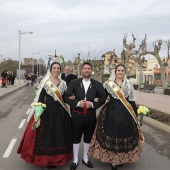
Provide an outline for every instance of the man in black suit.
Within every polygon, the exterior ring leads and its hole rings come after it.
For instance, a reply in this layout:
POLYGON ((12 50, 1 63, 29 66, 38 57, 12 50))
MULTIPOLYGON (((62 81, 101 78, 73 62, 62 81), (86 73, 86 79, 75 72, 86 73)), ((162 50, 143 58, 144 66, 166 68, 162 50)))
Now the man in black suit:
POLYGON ((82 75, 82 78, 76 79, 71 81, 67 89, 65 96, 65 101, 70 105, 71 109, 72 118, 73 138, 73 149, 74 159, 72 164, 70 168, 70 170, 76 170, 76 169, 78 165, 78 154, 80 142, 83 134, 84 134, 84 154, 82 162, 84 164, 89 168, 93 168, 93 164, 89 161, 87 153, 88 153, 89 145, 95 128, 96 122, 96 110, 100 107, 105 103, 106 97, 105 91, 101 83, 95 80, 91 79, 92 71, 92 66, 90 62, 84 62, 82 65, 81 71, 82 75), (74 100, 72 97, 74 94, 74 100), (95 99, 97 98, 98 100, 95 99))
POLYGON ((67 65, 66 67, 65 65, 64 72, 61 76, 61 79, 65 81, 67 85, 68 86, 71 80, 76 79, 77 79, 77 76, 73 74, 71 74, 71 67, 67 65))

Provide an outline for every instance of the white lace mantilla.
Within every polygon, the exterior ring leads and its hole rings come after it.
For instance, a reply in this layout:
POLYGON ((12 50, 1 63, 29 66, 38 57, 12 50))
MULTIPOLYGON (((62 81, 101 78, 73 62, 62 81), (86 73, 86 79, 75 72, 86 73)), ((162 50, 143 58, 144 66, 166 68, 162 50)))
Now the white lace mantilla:
MULTIPOLYGON (((60 92, 61 96, 63 95, 67 88, 66 82, 60 79, 60 84, 57 86, 55 87, 57 87, 59 92, 60 92)), ((54 99, 54 101, 58 101, 57 97, 56 96, 52 90, 50 90, 50 88, 47 84, 46 82, 44 85, 44 89, 46 90, 47 94, 53 97, 54 99)), ((49 80, 46 81, 49 81, 50 80, 51 82, 50 78, 49 80)))
MULTIPOLYGON (((121 90, 125 98, 129 97, 130 102, 131 101, 135 101, 136 99, 135 93, 134 92, 134 88, 132 82, 129 81, 131 80, 125 79, 124 80, 122 84, 122 86, 120 90, 121 90)), ((117 99, 119 99, 117 96, 105 81, 104 86, 105 90, 106 89, 109 94, 111 94, 111 96, 117 99)))

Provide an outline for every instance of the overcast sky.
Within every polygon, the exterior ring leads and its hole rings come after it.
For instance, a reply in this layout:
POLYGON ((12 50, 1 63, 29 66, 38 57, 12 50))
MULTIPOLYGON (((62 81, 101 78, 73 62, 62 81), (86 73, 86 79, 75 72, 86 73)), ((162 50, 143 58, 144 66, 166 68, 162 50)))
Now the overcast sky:
MULTIPOLYGON (((156 40, 160 38, 163 40, 170 40, 170 0, 92 0, 12 0, 0 0, 0 54, 5 58, 10 58, 16 60, 19 58, 19 30, 22 32, 28 32, 32 30, 33 34, 21 34, 21 58, 27 57, 31 58, 33 53, 40 53, 39 55, 35 55, 35 59, 40 57, 46 60, 48 59, 48 55, 53 55, 56 49, 57 54, 62 54, 66 59, 71 59, 80 52, 83 58, 87 56, 88 52, 92 52, 91 57, 96 57, 100 58, 103 53, 115 49, 117 55, 120 56, 123 47, 122 42, 123 34, 128 33, 127 41, 130 43, 132 39, 132 32, 137 35, 136 46, 137 48, 147 32, 147 39, 148 49, 153 50, 152 41, 156 40)), ((162 57, 167 55, 167 48, 164 42, 161 52, 162 57)))

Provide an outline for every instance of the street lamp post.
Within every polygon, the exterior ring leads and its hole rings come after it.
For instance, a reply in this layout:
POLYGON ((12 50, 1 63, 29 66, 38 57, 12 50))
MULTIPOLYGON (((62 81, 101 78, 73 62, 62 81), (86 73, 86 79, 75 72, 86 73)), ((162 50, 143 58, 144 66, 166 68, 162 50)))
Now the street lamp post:
MULTIPOLYGON (((37 53, 33 52, 33 56, 32 65, 32 73, 34 73, 34 56, 35 54, 39 54, 41 53, 37 53)), ((38 63, 38 60, 37 61, 38 63)))
POLYGON ((39 64, 38 66, 38 59, 37 62, 37 78, 38 76, 38 72, 39 74, 38 68, 39 64))
MULTIPOLYGON (((0 57, 3 57, 2 53, 1 55, 0 53, 0 57)), ((0 63, 0 67, 1 69, 1 64, 2 60, 0 63)))
POLYGON ((20 60, 21 56, 20 58, 21 52, 21 34, 33 34, 33 32, 21 32, 19 29, 19 86, 20 84, 20 66, 21 60, 20 62, 21 58, 20 60))

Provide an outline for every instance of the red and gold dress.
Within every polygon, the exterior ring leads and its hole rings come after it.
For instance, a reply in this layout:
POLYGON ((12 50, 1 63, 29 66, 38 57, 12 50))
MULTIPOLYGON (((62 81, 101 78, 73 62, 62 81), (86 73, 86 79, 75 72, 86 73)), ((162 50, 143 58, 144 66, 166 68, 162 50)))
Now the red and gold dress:
MULTIPOLYGON (((25 160, 26 162, 31 163, 38 166, 61 166, 66 165, 67 161, 72 160, 73 156, 72 149, 73 149, 71 125, 71 119, 68 113, 64 108, 59 101, 54 100, 53 95, 46 85, 45 85, 40 94, 39 101, 43 103, 46 99, 46 108, 41 116, 41 122, 39 127, 35 131, 31 129, 34 120, 33 116, 29 121, 22 139, 17 152, 19 154, 21 154, 21 158, 25 160)), ((64 94, 63 87, 63 82, 62 80, 58 86, 58 90, 59 89, 61 94, 64 94)))

